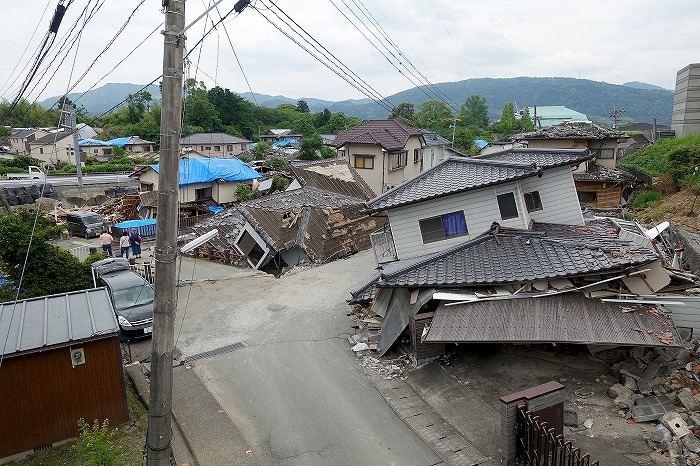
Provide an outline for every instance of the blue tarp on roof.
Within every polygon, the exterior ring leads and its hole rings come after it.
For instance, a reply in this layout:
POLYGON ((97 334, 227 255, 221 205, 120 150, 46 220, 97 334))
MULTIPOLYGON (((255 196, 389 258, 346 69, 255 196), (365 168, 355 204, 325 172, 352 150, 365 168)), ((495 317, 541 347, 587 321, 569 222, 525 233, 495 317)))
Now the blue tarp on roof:
MULTIPOLYGON (((210 182, 218 179, 222 179, 228 181, 244 181, 261 178, 261 175, 238 159, 198 158, 193 158, 180 161, 179 166, 179 187, 192 184, 210 182)), ((159 171, 159 165, 149 165, 157 172, 159 171)))
POLYGON ((293 139, 289 140, 279 141, 271 144, 271 146, 276 147, 284 147, 291 144, 298 144, 298 142, 296 139, 293 139))
POLYGON ((111 145, 107 143, 107 142, 90 138, 86 138, 79 141, 78 144, 79 146, 90 143, 102 145, 111 145))
POLYGON ((107 141, 106 143, 109 145, 113 145, 121 148, 134 136, 127 136, 125 137, 115 138, 107 141))
POLYGON ((479 139, 475 139, 474 142, 474 143, 478 148, 480 150, 487 146, 488 144, 488 142, 484 140, 479 139))

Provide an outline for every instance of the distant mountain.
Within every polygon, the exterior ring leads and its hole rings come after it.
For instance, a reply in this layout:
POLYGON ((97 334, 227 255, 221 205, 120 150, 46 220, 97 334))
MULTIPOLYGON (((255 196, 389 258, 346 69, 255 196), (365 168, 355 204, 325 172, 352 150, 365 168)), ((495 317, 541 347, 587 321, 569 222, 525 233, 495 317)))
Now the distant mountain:
MULTIPOLYGON (((92 90, 86 94, 76 102, 79 105, 83 105, 90 114, 97 116, 105 112, 115 105, 123 100, 130 94, 134 94, 140 91, 145 85, 126 83, 108 83, 103 86, 92 90)), ((153 96, 154 102, 160 102, 161 98, 159 86, 154 84, 149 86, 146 90, 153 96)), ((61 96, 51 97, 39 102, 43 107, 48 108, 55 104, 61 96)), ((70 100, 74 101, 83 93, 72 93, 67 96, 70 100)))
POLYGON ((656 90, 666 90, 666 89, 659 86, 654 85, 637 81, 630 81, 632 82, 627 82, 623 84, 623 86, 635 88, 639 89, 656 90))
MULTIPOLYGON (((556 77, 550 78, 519 77, 515 78, 482 78, 436 84, 434 91, 421 88, 412 88, 387 97, 388 101, 394 105, 404 102, 411 102, 417 107, 422 102, 439 97, 450 104, 458 111, 462 103, 471 95, 485 97, 491 120, 499 118, 505 103, 512 101, 518 108, 538 106, 562 105, 585 114, 594 122, 611 125, 610 115, 614 108, 624 109, 622 123, 629 122, 651 123, 656 117, 658 124, 671 125, 674 92, 648 84, 635 82, 618 85, 588 80, 556 77)), ((385 119, 389 111, 369 99, 354 99, 335 102, 308 97, 294 98, 261 94, 255 94, 254 100, 250 92, 239 94, 244 98, 265 107, 275 107, 283 103, 295 104, 300 100, 305 100, 313 113, 327 108, 332 112, 341 112, 364 119, 385 119)), ((78 101, 93 115, 100 115, 130 94, 138 92, 143 86, 137 84, 109 83, 88 93, 78 101)), ((156 101, 160 101, 160 93, 157 84, 147 88, 156 101)), ((40 103, 46 107, 53 105, 59 97, 52 97, 40 103)), ((68 98, 75 99, 79 94, 70 94, 68 98)))
MULTIPOLYGON (((660 88, 642 89, 632 86, 611 84, 588 80, 569 78, 541 78, 519 77, 515 78, 482 78, 436 84, 435 91, 418 88, 409 89, 387 97, 388 101, 394 105, 404 102, 411 102, 417 107, 422 102, 439 97, 453 106, 457 111, 466 98, 472 95, 484 97, 489 108, 489 115, 492 120, 499 119, 505 103, 512 101, 518 108, 538 106, 562 105, 585 114, 594 122, 611 125, 610 115, 615 107, 624 109, 623 122, 651 122, 655 117, 659 124, 671 125, 674 92, 660 88)), ((341 112, 365 119, 385 119, 389 114, 384 108, 368 99, 350 100, 335 102, 304 98, 313 112, 321 111, 326 108, 333 112, 341 112)), ((301 99, 255 94, 260 105, 273 107, 282 103, 296 103, 301 99)), ((252 101, 248 92, 240 95, 252 101)))

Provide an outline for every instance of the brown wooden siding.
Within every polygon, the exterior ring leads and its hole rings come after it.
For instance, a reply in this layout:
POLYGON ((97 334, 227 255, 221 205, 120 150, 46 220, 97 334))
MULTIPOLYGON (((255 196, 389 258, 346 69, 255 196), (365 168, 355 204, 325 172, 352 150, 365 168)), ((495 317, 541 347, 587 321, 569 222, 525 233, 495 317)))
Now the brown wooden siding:
POLYGON ((84 348, 85 363, 72 368, 69 346, 46 351, 15 356, 4 359, 0 371, 0 458, 31 450, 35 448, 78 436, 77 420, 83 418, 90 424, 97 418, 101 423, 106 418, 112 426, 127 422, 128 410, 121 362, 118 336, 77 344, 71 348, 84 348))
POLYGON ((580 202, 582 204, 597 208, 607 208, 618 207, 620 204, 622 183, 617 182, 583 181, 575 181, 576 192, 597 192, 597 202, 580 202))

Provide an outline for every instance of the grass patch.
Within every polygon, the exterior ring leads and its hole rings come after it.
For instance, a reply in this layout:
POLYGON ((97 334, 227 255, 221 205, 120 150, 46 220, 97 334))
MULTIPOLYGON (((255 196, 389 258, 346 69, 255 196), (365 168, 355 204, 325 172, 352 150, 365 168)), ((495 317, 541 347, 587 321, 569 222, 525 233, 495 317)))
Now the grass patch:
POLYGON ((648 204, 659 201, 661 198, 661 192, 654 190, 649 190, 640 192, 633 197, 630 201, 630 205, 634 208, 640 209, 645 208, 648 204))
POLYGON ((674 139, 661 139, 649 146, 635 153, 620 159, 619 164, 620 166, 641 171, 651 176, 659 176, 665 173, 668 173, 675 167, 668 155, 673 153, 684 152, 691 152, 697 150, 700 146, 700 134, 674 139))
POLYGON ((82 437, 62 445, 35 453, 21 460, 7 464, 17 466, 79 466, 140 465, 145 464, 143 453, 147 432, 147 410, 138 397, 128 378, 126 384, 126 390, 129 409, 129 421, 115 429, 111 427, 104 428, 104 421, 100 420, 92 423, 88 422, 81 426, 81 431, 85 433, 82 437), (109 445, 113 446, 108 455, 104 455, 105 449, 109 445), (97 454, 90 458, 90 449, 96 449, 97 454), (104 461, 95 461, 94 456, 100 456, 104 461))

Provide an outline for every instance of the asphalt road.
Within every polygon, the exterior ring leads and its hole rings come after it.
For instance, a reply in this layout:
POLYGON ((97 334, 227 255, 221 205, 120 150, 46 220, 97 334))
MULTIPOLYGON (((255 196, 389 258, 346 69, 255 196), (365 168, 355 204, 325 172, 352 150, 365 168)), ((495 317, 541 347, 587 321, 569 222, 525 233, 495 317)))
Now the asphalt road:
MULTIPOLYGON (((100 184, 119 184, 135 181, 127 175, 108 174, 102 175, 93 174, 91 175, 84 175, 82 179, 85 186, 100 184)), ((54 176, 47 178, 47 182, 54 186, 78 186, 78 181, 76 176, 54 176)), ((0 187, 23 187, 32 185, 42 183, 43 179, 35 179, 33 180, 0 180, 0 187)))
MULTIPOLYGON (((193 369, 240 430, 260 465, 431 465, 440 463, 440 459, 392 410, 357 363, 346 338, 352 331, 346 301, 349 291, 370 275, 374 267, 372 252, 366 251, 348 259, 296 272, 280 279, 248 270, 234 269, 237 277, 211 281, 200 281, 180 288, 176 329, 176 345, 185 357, 237 343, 245 344, 241 349, 192 362, 193 369)), ((149 354, 148 340, 132 344, 132 354, 141 359, 149 354)))

